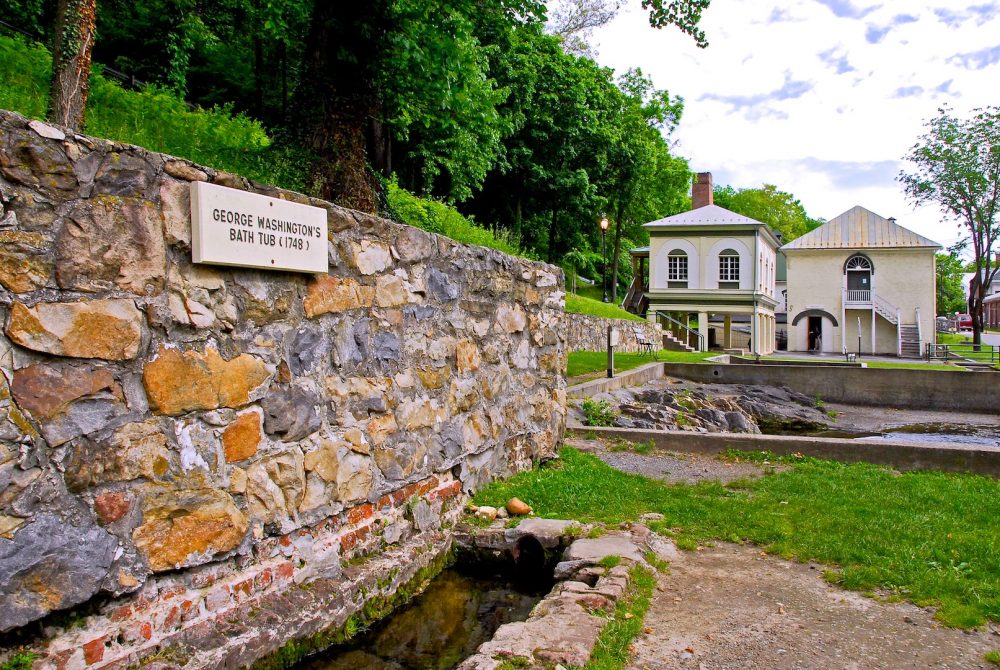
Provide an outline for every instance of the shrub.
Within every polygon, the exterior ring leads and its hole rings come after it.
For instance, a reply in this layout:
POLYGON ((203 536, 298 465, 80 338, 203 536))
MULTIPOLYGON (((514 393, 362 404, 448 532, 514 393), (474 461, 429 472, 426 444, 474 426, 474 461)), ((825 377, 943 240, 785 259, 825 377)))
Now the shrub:
POLYGON ((586 417, 586 425, 591 426, 609 427, 614 425, 615 420, 619 413, 613 408, 608 400, 593 401, 595 400, 588 398, 581 403, 581 408, 586 417))

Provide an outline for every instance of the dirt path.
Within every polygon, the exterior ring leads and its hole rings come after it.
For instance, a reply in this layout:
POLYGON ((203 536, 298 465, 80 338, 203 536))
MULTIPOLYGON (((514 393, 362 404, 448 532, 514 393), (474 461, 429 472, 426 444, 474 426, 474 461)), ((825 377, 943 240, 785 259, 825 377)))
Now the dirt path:
POLYGON ((782 670, 803 669, 857 670, 913 668, 958 669, 995 667, 983 660, 984 653, 1000 648, 1000 637, 994 632, 966 632, 939 627, 930 611, 907 604, 885 604, 829 585, 821 579, 822 566, 795 563, 763 555, 756 547, 723 543, 695 552, 683 552, 671 565, 671 574, 663 578, 646 618, 646 632, 635 641, 633 660, 629 667, 638 670, 698 669, 705 670, 752 669, 782 670))
POLYGON ((588 440, 580 438, 569 438, 563 441, 565 445, 594 454, 612 467, 627 473, 636 474, 670 483, 693 483, 704 480, 715 480, 725 483, 741 479, 760 477, 768 472, 787 469, 782 465, 765 466, 744 462, 737 463, 721 460, 715 456, 690 453, 675 453, 659 451, 643 454, 626 449, 615 451, 615 445, 607 445, 601 440, 588 440))
MULTIPOLYGON (((822 578, 822 565, 796 563, 765 555, 756 547, 720 543, 694 552, 679 552, 668 576, 663 576, 645 621, 646 631, 635 641, 633 659, 628 667, 637 670, 801 670, 962 669, 995 667, 983 660, 984 653, 1000 649, 1000 628, 969 632, 943 628, 933 619, 933 611, 904 603, 883 603, 828 584, 822 578)), ((727 463, 710 456, 691 454, 639 454, 632 451, 612 451, 599 440, 567 439, 566 444, 594 454, 616 469, 672 483, 716 479, 723 481, 764 475, 768 469, 749 463, 727 463)))

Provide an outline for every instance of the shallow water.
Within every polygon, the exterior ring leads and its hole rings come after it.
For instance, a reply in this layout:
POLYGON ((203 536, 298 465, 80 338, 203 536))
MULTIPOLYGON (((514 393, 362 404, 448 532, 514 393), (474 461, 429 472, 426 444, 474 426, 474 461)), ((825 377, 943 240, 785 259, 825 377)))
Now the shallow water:
POLYGON ((873 441, 905 441, 932 444, 970 444, 1000 447, 1000 427, 992 426, 939 423, 927 423, 923 424, 912 424, 887 428, 880 432, 872 432, 837 430, 818 431, 805 434, 816 437, 832 437, 873 441))
POLYGON ((480 644, 490 639, 500 624, 526 619, 532 608, 548 591, 547 585, 521 585, 503 578, 475 576, 455 569, 450 569, 441 573, 422 594, 349 644, 332 648, 296 666, 296 670, 449 670, 474 653, 480 644))

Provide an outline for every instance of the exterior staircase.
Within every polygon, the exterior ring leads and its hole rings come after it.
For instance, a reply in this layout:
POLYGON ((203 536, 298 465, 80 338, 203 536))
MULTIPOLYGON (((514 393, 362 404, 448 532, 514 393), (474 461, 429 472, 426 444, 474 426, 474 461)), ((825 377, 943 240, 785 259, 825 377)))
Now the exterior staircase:
POLYGON ((890 323, 894 325, 899 325, 899 309, 884 299, 877 295, 874 295, 873 306, 876 312, 890 323))
POLYGON ((673 333, 668 330, 663 330, 663 349, 674 351, 696 352, 696 350, 690 346, 684 341, 676 337, 673 333))
POLYGON ((919 339, 919 330, 917 324, 899 324, 900 334, 900 358, 922 358, 921 345, 919 339))

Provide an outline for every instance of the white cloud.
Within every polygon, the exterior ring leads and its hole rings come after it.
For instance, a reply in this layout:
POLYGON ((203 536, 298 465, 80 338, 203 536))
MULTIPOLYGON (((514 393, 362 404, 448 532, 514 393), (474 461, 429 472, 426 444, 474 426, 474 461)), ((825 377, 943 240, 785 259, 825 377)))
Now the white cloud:
POLYGON ((601 63, 621 71, 638 65, 661 87, 685 98, 685 115, 675 136, 679 152, 689 158, 695 171, 711 170, 718 182, 746 188, 770 182, 798 196, 812 216, 831 217, 859 204, 947 245, 957 238, 957 228, 932 207, 912 210, 894 179, 905 164, 900 160, 923 131, 923 125, 943 103, 952 105, 959 114, 995 102, 996 81, 1000 81, 1000 2, 994 0, 958 9, 942 8, 948 0, 787 0, 766 4, 757 0, 713 0, 701 23, 711 44, 704 51, 675 29, 652 30, 638 2, 633 2, 613 23, 595 33, 601 63))

